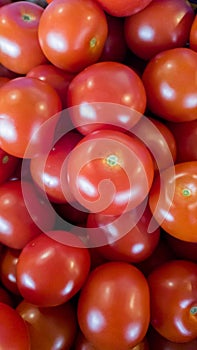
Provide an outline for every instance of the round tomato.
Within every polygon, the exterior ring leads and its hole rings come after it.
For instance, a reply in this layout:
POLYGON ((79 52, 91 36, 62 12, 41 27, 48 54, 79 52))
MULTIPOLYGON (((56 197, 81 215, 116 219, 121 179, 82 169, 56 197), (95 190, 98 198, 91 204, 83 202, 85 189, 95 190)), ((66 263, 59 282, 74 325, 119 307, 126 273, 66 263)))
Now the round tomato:
POLYGON ((67 172, 70 189, 77 201, 91 212, 100 212, 100 214, 115 215, 119 215, 138 206, 146 198, 152 184, 153 176, 153 165, 151 156, 149 152, 142 142, 135 137, 129 136, 121 132, 113 130, 99 130, 85 136, 74 148, 71 152, 68 158, 67 172))
POLYGON ((59 232, 53 231, 46 234, 41 234, 24 247, 19 257, 16 270, 17 284, 20 292, 26 301, 36 305, 45 307, 61 305, 67 301, 80 290, 86 279, 89 272, 90 264, 90 257, 88 251, 79 239, 69 232, 59 232), (65 240, 71 241, 69 245, 57 242, 57 235, 61 233, 65 240))
POLYGON ((17 311, 12 308, 6 304, 0 303, 0 340, 1 348, 3 349, 26 350, 30 350, 30 340, 28 330, 26 325, 24 321, 17 311))
POLYGON ((137 123, 141 117, 141 113, 144 113, 146 106, 146 93, 141 79, 133 70, 124 64, 116 62, 99 62, 88 67, 78 74, 75 77, 69 85, 67 98, 69 107, 77 106, 71 109, 70 113, 72 121, 75 127, 77 127, 81 133, 86 134, 94 130, 103 128, 110 124, 110 127, 118 126, 127 130, 137 123))
POLYGON ((156 56, 149 61, 144 71, 142 78, 146 91, 148 108, 156 115, 170 121, 179 122, 190 121, 196 119, 197 99, 197 82, 196 78, 197 64, 197 53, 189 48, 173 48, 175 49, 166 50, 157 54, 156 56))
POLYGON ((5 6, 1 7, 0 14, 0 27, 1 39, 0 62, 7 68, 19 74, 25 74, 36 65, 46 62, 46 59, 41 49, 38 39, 38 27, 41 16, 43 12, 43 8, 31 2, 25 1, 17 1, 19 2, 14 2, 5 6))
POLYGON ((38 133, 41 125, 61 110, 61 101, 56 91, 48 84, 37 79, 26 77, 21 77, 11 80, 2 86, 0 90, 0 147, 10 154, 22 158, 24 157, 30 141, 31 139, 31 149, 28 153, 28 158, 32 157, 46 147, 45 144, 53 140, 53 136, 55 125, 51 126, 50 134, 38 133))
POLYGON ((191 341, 197 338, 197 264, 185 260, 172 260, 174 261, 167 262, 153 270, 148 277, 148 282, 150 290, 151 320, 152 326, 165 338, 173 342, 182 343, 191 341))
POLYGON ((161 180, 159 175, 156 177, 150 192, 150 197, 149 202, 151 210, 155 218, 160 224, 165 231, 175 237, 184 241, 194 242, 197 243, 197 205, 196 207, 197 199, 197 161, 189 162, 176 164, 174 168, 168 168, 161 173, 161 180), (162 192, 161 189, 161 184, 162 186, 162 192))
POLYGON ((89 65, 97 61, 101 55, 107 36, 108 29, 106 17, 104 12, 94 0, 67 0, 66 2, 63 0, 54 0, 46 7, 40 20, 38 34, 41 47, 44 53, 50 62, 56 66, 66 71, 77 72, 89 65))
POLYGON ((90 273, 89 277, 81 291, 79 296, 78 307, 78 320, 80 328, 87 339, 90 342, 99 350, 115 350, 130 349, 142 341, 147 332, 150 316, 149 311, 149 291, 146 279, 138 269, 128 263, 120 262, 111 262, 99 266, 90 273))
POLYGON ((131 51, 141 58, 147 60, 153 57, 157 54, 165 50, 177 47, 183 47, 186 45, 189 38, 190 29, 195 15, 191 5, 186 0, 152 0, 148 6, 141 11, 133 15, 129 16, 125 19, 125 36, 127 44, 131 51))
POLYGON ((132 14, 136 13, 140 11, 148 5, 152 0, 131 0, 133 1, 127 0, 114 0, 113 2, 110 0, 97 0, 97 1, 107 13, 116 17, 123 17, 128 16, 132 14))
POLYGON ((8 290, 17 295, 20 295, 16 282, 16 267, 21 250, 12 249, 10 248, 6 248, 2 255, 0 263, 0 278, 2 283, 7 289, 8 290))

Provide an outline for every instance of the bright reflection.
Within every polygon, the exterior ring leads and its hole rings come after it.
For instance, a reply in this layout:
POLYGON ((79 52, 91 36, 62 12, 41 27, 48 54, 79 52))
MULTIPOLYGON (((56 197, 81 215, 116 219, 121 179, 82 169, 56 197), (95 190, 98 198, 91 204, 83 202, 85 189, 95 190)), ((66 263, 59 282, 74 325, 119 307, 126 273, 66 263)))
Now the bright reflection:
POLYGON ((62 34, 53 32, 49 32, 47 35, 46 39, 47 43, 50 47, 56 51, 62 53, 60 52, 65 52, 68 48, 68 44, 65 39, 65 38, 62 34))
POLYGON ((96 119, 96 114, 95 109, 86 102, 85 102, 81 104, 80 103, 79 109, 80 115, 85 118, 90 120, 93 121, 96 119))
POLYGON ((160 209, 161 216, 166 220, 170 222, 173 222, 174 221, 174 217, 172 216, 170 212, 163 209, 160 209))
POLYGON ((144 41, 152 41, 154 37, 155 33, 153 29, 149 26, 147 25, 143 25, 145 26, 141 26, 139 30, 139 37, 144 41))
POLYGON ((15 142, 17 139, 17 134, 15 128, 13 124, 11 124, 9 120, 4 119, 4 115, 0 115, 0 137, 1 137, 5 140, 9 142, 15 142))
POLYGON ((105 319, 101 312, 99 310, 95 309, 94 309, 89 312, 87 319, 89 329, 90 329, 95 332, 99 332, 105 327, 106 323, 105 319))
POLYGON ((95 196, 96 194, 95 188, 94 187, 91 183, 91 182, 87 180, 88 179, 82 176, 79 176, 78 182, 79 184, 79 186, 84 193, 88 193, 89 196, 95 196))
POLYGON ((14 42, 9 40, 10 39, 5 38, 2 36, 0 36, 0 50, 2 53, 14 58, 18 57, 21 53, 20 47, 15 43, 14 42))
POLYGON ((132 248, 132 252, 136 254, 141 253, 139 252, 143 251, 144 246, 142 245, 144 244, 139 243, 137 244, 135 244, 132 248))
POLYGON ((119 121, 123 124, 125 124, 129 122, 130 120, 130 116, 128 115, 118 115, 118 121, 119 121))
POLYGON ((197 94, 190 94, 190 95, 185 97, 184 102, 184 106, 188 108, 193 108, 197 107, 197 94))
POLYGON ((126 339, 129 341, 131 341, 137 338, 140 332, 140 328, 138 324, 133 323, 131 324, 127 327, 126 334, 126 339))
POLYGON ((65 296, 66 295, 70 293, 73 288, 74 284, 73 280, 70 280, 62 291, 61 290, 61 295, 65 296))
POLYGON ((36 289, 36 287, 35 283, 30 276, 24 273, 22 276, 22 281, 21 281, 23 285, 24 285, 28 288, 34 290, 36 289))
POLYGON ((161 85, 160 90, 162 94, 162 96, 163 96, 167 99, 169 100, 173 100, 174 99, 176 94, 174 89, 171 87, 170 87, 168 83, 164 82, 161 85))
POLYGON ((180 318, 176 318, 175 316, 175 324, 177 329, 178 327, 178 331, 179 330, 181 334, 186 336, 190 335, 190 331, 186 328, 185 327, 181 319, 180 318))
POLYGON ((16 282, 16 280, 15 276, 11 273, 9 273, 8 276, 8 280, 14 283, 16 282))
POLYGON ((43 183, 51 188, 55 187, 57 186, 59 182, 57 177, 53 176, 48 175, 50 174, 44 173, 43 174, 43 183))
POLYGON ((10 234, 12 231, 12 227, 8 221, 1 217, 0 218, 0 232, 4 234, 10 234))

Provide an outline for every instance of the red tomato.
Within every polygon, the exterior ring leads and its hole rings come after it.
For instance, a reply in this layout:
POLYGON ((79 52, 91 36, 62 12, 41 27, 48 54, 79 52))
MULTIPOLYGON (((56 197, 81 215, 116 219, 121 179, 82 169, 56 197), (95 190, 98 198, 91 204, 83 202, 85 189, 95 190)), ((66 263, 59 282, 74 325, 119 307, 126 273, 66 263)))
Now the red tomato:
POLYGON ((8 77, 1 77, 0 75, 0 88, 2 86, 10 80, 8 77))
POLYGON ((105 216, 98 214, 89 214, 87 222, 88 232, 91 241, 92 238, 92 246, 96 243, 100 246, 98 250, 107 260, 131 262, 136 263, 144 260, 151 255, 159 242, 160 232, 159 226, 155 231, 150 234, 147 230, 152 215, 149 208, 147 206, 140 216, 139 213, 139 208, 135 209, 124 214, 119 217, 109 216, 105 216), (96 237, 91 237, 91 227, 96 227, 96 237))
POLYGON ((85 337, 81 331, 79 331, 77 335, 77 336, 76 340, 74 344, 74 348, 72 349, 77 350, 96 350, 96 349, 85 337))
POLYGON ((78 304, 78 320, 80 328, 87 339, 94 345, 97 350, 105 349, 106 350, 112 350, 130 349, 142 341, 147 331, 149 323, 149 291, 146 279, 138 269, 128 263, 120 262, 111 262, 99 266, 91 272, 85 285, 80 292, 78 304))
POLYGON ((2 255, 0 263, 0 276, 2 284, 10 291, 16 295, 20 295, 16 282, 16 267, 21 250, 11 249, 12 248, 7 248, 2 255))
POLYGON ((44 53, 50 62, 56 66, 66 71, 77 72, 89 65, 97 61, 101 55, 107 36, 107 20, 104 12, 94 0, 67 0, 66 2, 63 0, 53 0, 46 8, 40 20, 38 34, 41 47, 44 53))
POLYGON ((1 184, 7 180, 13 174, 17 167, 19 163, 19 159, 9 154, 0 148, 0 184, 1 184))
POLYGON ((138 206, 146 198, 152 184, 153 176, 153 163, 149 152, 145 146, 136 138, 127 135, 121 132, 113 130, 98 130, 84 137, 74 148, 70 154, 67 167, 68 175, 68 181, 70 189, 77 201, 91 212, 110 215, 119 215, 138 206))
POLYGON ((197 137, 197 119, 195 120, 176 123, 170 122, 167 123, 167 126, 171 131, 175 139, 177 148, 177 154, 176 161, 177 163, 191 161, 197 161, 197 149, 196 145, 197 137))
POLYGON ((137 123, 141 117, 141 113, 144 113, 146 106, 146 94, 143 84, 141 80, 134 70, 123 64, 116 62, 101 62, 91 65, 81 72, 77 74, 70 84, 68 90, 68 107, 78 106, 79 107, 72 108, 70 113, 72 121, 75 127, 77 127, 81 133, 86 134, 92 131, 106 127, 106 124, 110 124, 111 127, 118 126, 127 130, 137 123))
POLYGON ((2 303, 0 303, 0 340, 1 348, 3 349, 26 350, 30 350, 30 342, 29 335, 26 324, 22 318, 18 313, 18 312, 7 305, 2 303))
POLYGON ((146 91, 148 108, 155 114, 162 118, 176 122, 181 122, 194 120, 196 119, 197 97, 197 82, 195 76, 197 68, 197 53, 188 48, 176 48, 167 50, 160 53, 150 60, 145 69, 142 78, 146 91))
POLYGON ((162 177, 160 181, 160 176, 156 177, 150 192, 150 197, 149 202, 151 210, 155 218, 160 224, 165 231, 175 237, 184 241, 194 242, 197 243, 197 209, 196 205, 197 201, 197 160, 192 162, 188 162, 176 164, 174 169, 168 168, 162 172, 162 177), (162 183, 162 191, 160 195, 161 187, 162 183))
POLYGON ((73 78, 74 74, 67 72, 64 71, 56 67, 51 64, 42 64, 44 65, 39 65, 33 68, 28 72, 26 76, 40 79, 42 81, 46 82, 52 86, 55 89, 59 96, 60 96, 63 108, 66 108, 67 106, 66 102, 68 86, 70 82, 73 78))
POLYGON ((195 51, 197 51, 197 15, 196 15, 194 20, 192 24, 191 30, 190 31, 189 44, 191 49, 195 51))
POLYGON ((80 290, 86 279, 89 272, 90 264, 90 257, 87 249, 77 237, 67 231, 63 232, 53 231, 46 234, 42 234, 27 244, 21 252, 17 266, 17 282, 19 290, 25 300, 33 304, 44 307, 55 306, 65 303, 67 301, 80 290), (60 243, 56 240, 58 234, 62 234, 65 240, 70 240, 71 245, 68 245, 60 243), (50 238, 48 235, 53 236, 54 239, 50 238), (77 247, 73 245, 79 245, 77 247))
POLYGON ((151 312, 151 324, 163 337, 173 342, 177 342, 182 343, 191 341, 197 338, 197 264, 185 260, 174 260, 157 267, 148 277, 148 282, 150 290, 151 312))
POLYGON ((169 246, 172 250, 177 258, 182 259, 190 260, 197 263, 197 243, 183 241, 172 236, 167 234, 166 236, 167 242, 169 246))
POLYGON ((51 150, 48 155, 40 155, 31 159, 30 168, 32 177, 35 182, 47 195, 50 201, 57 203, 63 203, 75 200, 70 192, 69 186, 67 182, 67 177, 62 175, 63 168, 65 168, 68 155, 74 147, 82 138, 80 134, 73 131, 66 134, 57 141, 51 150))
POLYGON ((2 287, 0 287, 0 303, 6 304, 12 307, 14 306, 14 305, 11 294, 4 288, 2 287))
POLYGON ((16 249, 22 249, 27 243, 41 232, 39 226, 43 226, 47 231, 53 228, 55 219, 55 215, 51 212, 41 196, 38 195, 34 186, 30 183, 24 181, 23 186, 31 204, 31 216, 27 208, 25 199, 23 193, 21 181, 17 180, 3 183, 0 187, 0 242, 7 246, 16 249))
MULTIPOLYGON (((28 154, 28 158, 35 156, 36 152, 40 152, 41 147, 45 148, 46 138, 46 134, 39 134, 39 129, 44 123, 61 110, 61 102, 59 97, 55 90, 48 84, 37 79, 26 77, 21 77, 9 81, 1 87, 0 92, 0 146, 7 152, 17 157, 24 157, 28 145, 31 139, 31 149, 28 154)), ((53 126, 47 136, 47 143, 53 139, 53 126)))
POLYGON ((140 11, 148 5, 152 0, 131 0, 133 1, 127 0, 114 0, 113 2, 110 0, 97 0, 97 1, 102 7, 105 11, 111 15, 118 17, 123 17, 128 16, 132 14, 136 13, 140 11))
POLYGON ((147 6, 141 11, 133 15, 126 17, 125 22, 125 36, 127 44, 131 51, 141 58, 147 60, 153 57, 157 54, 165 50, 177 47, 184 47, 188 42, 190 30, 195 14, 189 2, 182 0, 152 0, 148 6, 147 6))
POLYGON ((19 2, 14 2, 5 6, 1 7, 0 14, 0 25, 1 41, 0 62, 7 68, 17 73, 25 74, 36 65, 46 62, 46 59, 41 49, 38 39, 38 27, 41 16, 43 12, 43 8, 31 2, 25 1, 17 1, 19 2))
POLYGON ((51 349, 56 350, 70 350, 72 344, 73 344, 76 332, 77 325, 76 322, 76 313, 73 305, 69 302, 59 306, 46 308, 48 307, 43 308, 33 305, 24 300, 17 306, 16 310, 24 320, 26 322, 30 337, 31 350, 39 350, 37 349, 47 350, 51 349))

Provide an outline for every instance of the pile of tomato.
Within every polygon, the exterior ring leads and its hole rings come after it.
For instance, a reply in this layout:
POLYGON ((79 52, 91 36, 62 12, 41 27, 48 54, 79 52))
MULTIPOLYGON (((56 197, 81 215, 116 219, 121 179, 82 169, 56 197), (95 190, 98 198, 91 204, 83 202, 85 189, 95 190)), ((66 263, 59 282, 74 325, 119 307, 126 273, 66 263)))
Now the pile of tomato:
POLYGON ((197 350, 197 24, 196 1, 174 0, 49 0, 14 1, 0 0, 0 350, 197 350))

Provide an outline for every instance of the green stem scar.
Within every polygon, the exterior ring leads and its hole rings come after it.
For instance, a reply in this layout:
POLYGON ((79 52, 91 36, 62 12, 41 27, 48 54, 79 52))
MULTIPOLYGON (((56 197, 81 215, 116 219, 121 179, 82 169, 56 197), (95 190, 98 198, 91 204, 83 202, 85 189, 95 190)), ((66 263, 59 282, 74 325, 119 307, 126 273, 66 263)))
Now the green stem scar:
POLYGON ((97 42, 96 38, 94 36, 90 41, 90 47, 93 48, 96 46, 97 42))
POLYGON ((106 159, 106 163, 110 166, 116 166, 118 163, 118 157, 117 156, 112 154, 113 155, 109 155, 106 159))
POLYGON ((9 156, 7 155, 5 155, 2 160, 3 165, 4 164, 7 164, 9 160, 9 156))
POLYGON ((184 197, 189 197, 191 194, 191 190, 186 188, 182 190, 182 193, 184 197))
POLYGON ((197 306, 193 306, 192 308, 191 306, 190 313, 193 315, 197 315, 197 306))

